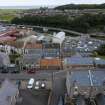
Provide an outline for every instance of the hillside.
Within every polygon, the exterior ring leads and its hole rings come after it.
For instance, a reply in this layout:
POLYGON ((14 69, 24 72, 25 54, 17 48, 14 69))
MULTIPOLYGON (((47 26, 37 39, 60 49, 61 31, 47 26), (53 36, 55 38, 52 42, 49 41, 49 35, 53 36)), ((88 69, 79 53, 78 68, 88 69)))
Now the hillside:
POLYGON ((70 9, 105 9, 105 3, 103 4, 72 4, 64 5, 56 7, 54 8, 59 10, 70 9))

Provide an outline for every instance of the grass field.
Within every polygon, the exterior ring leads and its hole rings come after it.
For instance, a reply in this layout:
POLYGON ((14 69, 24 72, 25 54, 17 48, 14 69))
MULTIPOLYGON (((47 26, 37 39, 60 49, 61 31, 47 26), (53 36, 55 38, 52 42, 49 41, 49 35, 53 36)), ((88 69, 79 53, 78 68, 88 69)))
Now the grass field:
POLYGON ((22 11, 21 9, 0 9, 0 20, 5 20, 9 22, 16 16, 16 14, 22 11))

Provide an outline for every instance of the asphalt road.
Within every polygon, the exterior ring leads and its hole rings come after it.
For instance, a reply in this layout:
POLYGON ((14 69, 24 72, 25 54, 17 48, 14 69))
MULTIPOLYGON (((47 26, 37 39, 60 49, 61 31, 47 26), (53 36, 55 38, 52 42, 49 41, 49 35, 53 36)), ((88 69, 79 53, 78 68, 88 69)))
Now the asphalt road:
POLYGON ((3 79, 7 78, 11 80, 29 80, 30 78, 41 79, 49 79, 51 76, 51 74, 47 73, 33 74, 19 73, 20 74, 16 73, 18 74, 13 74, 9 73, 5 74, 1 73, 3 74, 0 73, 0 80, 5 80, 3 79))

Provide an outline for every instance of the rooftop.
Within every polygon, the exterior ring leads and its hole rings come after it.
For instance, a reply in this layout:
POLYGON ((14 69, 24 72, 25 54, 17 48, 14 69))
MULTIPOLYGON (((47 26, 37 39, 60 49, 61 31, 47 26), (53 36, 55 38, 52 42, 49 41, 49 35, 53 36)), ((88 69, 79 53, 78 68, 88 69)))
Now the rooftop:
POLYGON ((2 86, 0 90, 0 105, 11 105, 9 101, 8 99, 7 101, 8 97, 12 97, 16 96, 16 95, 18 91, 17 87, 8 80, 6 79, 2 84, 2 86))
POLYGON ((46 58, 48 59, 44 58, 46 59, 41 59, 40 62, 41 66, 61 66, 61 59, 55 58, 46 58))
POLYGON ((67 64, 70 65, 68 64, 75 65, 93 65, 93 58, 87 57, 69 57, 65 58, 65 64, 67 64))
POLYGON ((105 71, 103 70, 96 70, 96 71, 94 70, 90 70, 86 71, 81 70, 79 71, 72 71, 70 76, 72 83, 76 83, 80 86, 103 86, 105 82, 105 71))

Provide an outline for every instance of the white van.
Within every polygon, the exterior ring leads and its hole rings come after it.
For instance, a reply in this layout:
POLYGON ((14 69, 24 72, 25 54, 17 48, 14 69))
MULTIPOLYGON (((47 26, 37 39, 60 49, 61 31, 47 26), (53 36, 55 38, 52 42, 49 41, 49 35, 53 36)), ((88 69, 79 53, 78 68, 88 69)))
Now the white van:
POLYGON ((27 88, 30 89, 33 87, 34 82, 34 78, 30 78, 30 80, 29 80, 27 88))

